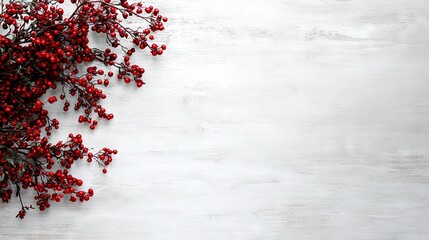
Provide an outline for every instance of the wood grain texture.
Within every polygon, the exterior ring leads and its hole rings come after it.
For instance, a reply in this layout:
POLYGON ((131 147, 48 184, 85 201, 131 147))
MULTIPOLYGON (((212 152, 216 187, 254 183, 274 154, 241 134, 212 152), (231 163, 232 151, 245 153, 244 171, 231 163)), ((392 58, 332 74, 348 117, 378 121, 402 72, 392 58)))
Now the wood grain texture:
POLYGON ((95 135, 77 128, 74 121, 63 120, 63 131, 56 135, 60 140, 70 131, 79 131, 87 135, 87 144, 99 147, 106 145, 119 149, 120 153, 106 176, 96 170, 83 167, 79 173, 87 179, 85 186, 95 188, 96 198, 78 207, 72 204, 59 204, 43 214, 33 212, 23 221, 14 219, 19 203, 1 204, 0 235, 2 239, 113 239, 212 240, 361 239, 427 239, 429 215, 429 84, 429 3, 425 0, 404 1, 400 0, 280 0, 258 1, 254 0, 182 1, 159 1, 155 4, 171 19, 162 38, 170 48, 161 58, 141 57, 142 64, 147 68, 147 85, 139 91, 118 84, 110 88, 107 104, 116 117, 114 121, 100 127, 95 135))

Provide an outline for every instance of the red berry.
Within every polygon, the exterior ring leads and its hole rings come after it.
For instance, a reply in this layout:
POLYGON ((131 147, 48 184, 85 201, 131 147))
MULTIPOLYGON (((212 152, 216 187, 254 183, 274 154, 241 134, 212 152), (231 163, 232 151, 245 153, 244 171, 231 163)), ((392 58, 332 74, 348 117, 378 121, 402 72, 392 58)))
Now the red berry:
MULTIPOLYGON (((94 160, 106 167, 113 161, 112 156, 119 152, 106 148, 91 154, 90 148, 84 145, 83 137, 79 134, 70 133, 64 141, 54 142, 50 137, 54 129, 59 129, 59 121, 53 115, 58 112, 45 110, 43 100, 51 104, 63 99, 61 108, 65 111, 72 109, 80 113, 76 115, 78 122, 93 130, 102 123, 95 118, 110 120, 115 117, 102 106, 107 93, 101 85, 108 86, 111 79, 115 74, 126 83, 134 81, 137 87, 142 87, 144 83, 142 79, 145 72, 143 67, 131 63, 130 57, 136 53, 136 48, 127 49, 122 39, 130 39, 134 45, 142 49, 148 48, 153 56, 162 55, 166 49, 165 45, 158 46, 154 41, 155 37, 152 32, 164 30, 164 24, 168 19, 159 14, 160 10, 151 6, 144 8, 142 3, 130 3, 126 0, 113 3, 109 0, 99 4, 95 2, 71 0, 71 15, 65 18, 64 9, 60 7, 64 0, 55 1, 33 1, 31 6, 17 1, 9 1, 3 7, 0 16, 0 25, 5 31, 0 36, 0 132, 0 199, 7 202, 16 195, 18 189, 24 190, 32 188, 36 193, 34 197, 36 206, 41 212, 51 207, 52 202, 60 202, 65 197, 73 202, 90 200, 94 193, 91 188, 86 192, 78 189, 85 182, 72 176, 70 169, 82 159, 90 163, 94 160), (93 47, 91 32, 99 34, 111 46, 103 50, 93 47), (137 16, 138 21, 142 18, 149 19, 149 23, 142 21, 137 27, 127 26, 127 22, 121 22, 120 18, 131 18, 137 16), (117 55, 121 50, 125 50, 126 56, 122 59, 117 55), (59 99, 53 95, 45 95, 59 92, 59 99)), ((25 205, 16 216, 23 219, 28 209, 25 205)), ((102 172, 107 174, 107 169, 103 167, 102 172)))
POLYGON ((53 97, 48 98, 48 102, 51 104, 57 101, 57 100, 56 96, 51 96, 53 97))

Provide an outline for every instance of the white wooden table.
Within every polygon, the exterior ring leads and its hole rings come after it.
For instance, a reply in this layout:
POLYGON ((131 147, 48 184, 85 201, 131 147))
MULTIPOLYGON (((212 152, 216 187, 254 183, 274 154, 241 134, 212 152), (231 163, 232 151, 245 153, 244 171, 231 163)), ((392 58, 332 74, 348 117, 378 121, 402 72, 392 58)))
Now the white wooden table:
POLYGON ((83 168, 74 174, 87 180, 84 187, 94 187, 96 195, 90 202, 83 204, 58 204, 42 214, 34 210, 22 221, 14 218, 18 209, 17 199, 10 204, 0 204, 0 239, 89 239, 225 240, 354 239, 428 239, 429 234, 429 3, 425 0, 270 0, 162 1, 155 3, 170 19, 166 32, 160 36, 168 46, 168 51, 160 58, 141 57, 142 64, 147 70, 145 87, 140 90, 118 84, 112 86, 107 104, 116 117, 114 121, 100 126, 94 134, 82 130, 72 121, 62 121, 62 130, 55 137, 62 140, 70 130, 85 135, 87 144, 96 147, 110 146, 119 149, 120 153, 106 176, 96 167, 83 168))

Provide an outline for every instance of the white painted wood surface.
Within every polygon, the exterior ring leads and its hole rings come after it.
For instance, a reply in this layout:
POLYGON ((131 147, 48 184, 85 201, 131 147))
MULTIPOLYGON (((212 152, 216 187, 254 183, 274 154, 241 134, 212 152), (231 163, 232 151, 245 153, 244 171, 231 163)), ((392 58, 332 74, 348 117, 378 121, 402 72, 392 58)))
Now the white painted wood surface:
MULTIPOLYGON (((10 205, 0 204, 0 239, 120 239, 205 240, 368 239, 429 239, 429 84, 429 2, 425 0, 304 0, 164 1, 155 3, 171 20, 163 37, 169 48, 162 58, 141 58, 147 69, 147 85, 139 91, 118 84, 109 89, 109 109, 116 114, 115 120, 99 128, 95 135, 84 131, 88 144, 96 147, 111 146, 121 151, 106 177, 95 167, 77 172, 86 179, 85 186, 95 188, 96 195, 91 201, 82 205, 66 204, 55 205, 46 213, 31 212, 23 222, 14 218, 18 208, 16 200, 10 205)), ((63 121, 63 130, 55 137, 62 138, 70 131, 78 131, 75 122, 63 121)))

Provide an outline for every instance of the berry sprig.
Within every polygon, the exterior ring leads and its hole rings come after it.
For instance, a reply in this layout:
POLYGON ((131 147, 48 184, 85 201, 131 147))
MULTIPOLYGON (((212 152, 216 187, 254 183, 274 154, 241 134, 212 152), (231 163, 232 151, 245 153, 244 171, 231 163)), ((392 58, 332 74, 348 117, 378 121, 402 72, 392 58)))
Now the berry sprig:
POLYGON ((142 2, 130 3, 125 0, 69 0, 76 8, 67 18, 61 6, 65 0, 34 0, 30 1, 12 0, 1 6, 0 25, 3 29, 0 33, 0 197, 3 202, 8 202, 14 193, 19 199, 22 207, 16 216, 23 219, 29 209, 38 208, 41 212, 50 207, 52 202, 59 202, 66 198, 72 202, 86 202, 95 194, 91 188, 86 191, 82 190, 83 180, 72 176, 71 171, 74 163, 78 161, 97 162, 105 173, 117 150, 105 148, 93 154, 84 144, 81 135, 70 133, 67 140, 53 143, 48 139, 52 131, 59 128, 60 122, 50 116, 44 105, 62 101, 64 112, 71 108, 82 113, 78 117, 78 123, 87 123, 92 131, 98 124, 98 119, 112 120, 114 116, 99 103, 107 97, 102 88, 107 87, 114 77, 127 83, 134 82, 138 88, 144 84, 143 77, 145 69, 138 65, 131 63, 131 57, 139 49, 148 49, 152 56, 162 55, 166 47, 153 42, 155 32, 164 30, 164 24, 168 19, 162 16, 157 8, 150 6, 144 6, 142 2), (102 50, 89 45, 91 33, 105 38, 107 47, 102 50), (21 190, 32 189, 35 193, 35 205, 25 205, 21 196, 21 190), (148 27, 131 28, 127 27, 124 20, 132 17, 139 19, 148 27), (60 95, 49 96, 46 103, 41 101, 42 97, 51 89, 60 89, 60 95), (121 40, 127 40, 136 47, 127 47, 121 40), (124 56, 121 61, 116 49, 122 52, 124 56))

